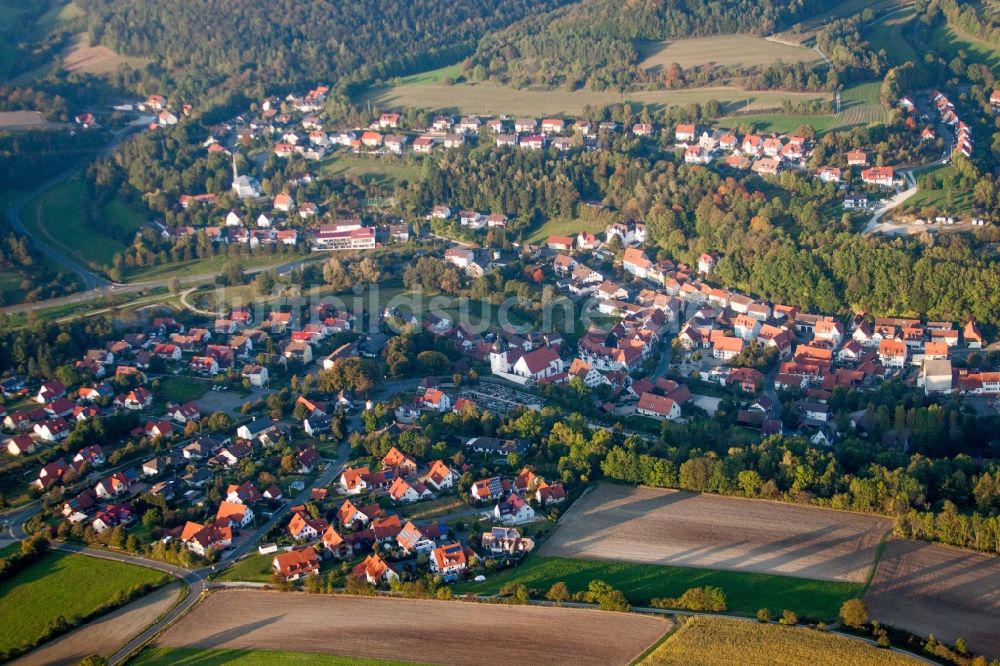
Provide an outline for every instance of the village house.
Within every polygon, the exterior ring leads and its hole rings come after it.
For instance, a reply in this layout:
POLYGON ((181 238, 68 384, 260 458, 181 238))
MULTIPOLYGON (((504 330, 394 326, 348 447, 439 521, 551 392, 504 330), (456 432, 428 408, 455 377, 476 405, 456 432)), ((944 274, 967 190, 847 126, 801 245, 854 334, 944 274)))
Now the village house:
POLYGON ((394 502, 410 503, 433 498, 433 493, 422 483, 418 481, 408 481, 401 477, 397 477, 393 481, 388 490, 388 495, 394 502))
POLYGON ((457 482, 459 477, 457 473, 440 460, 437 460, 432 462, 426 475, 424 476, 423 481, 438 491, 446 490, 452 488, 457 482))
POLYGON ((861 174, 862 180, 865 184, 873 185, 885 188, 892 188, 895 184, 893 167, 874 167, 863 170, 861 174))
POLYGON ((514 555, 528 552, 533 549, 534 543, 531 539, 523 537, 514 527, 503 527, 495 526, 488 532, 483 533, 481 543, 483 550, 494 556, 514 555))
POLYGON ((317 518, 313 518, 304 511, 295 511, 287 526, 289 535, 296 541, 301 541, 318 539, 326 530, 328 526, 325 520, 317 518))
POLYGON ((905 367, 908 356, 908 348, 904 341, 892 339, 882 339, 878 346, 878 357, 883 366, 890 368, 901 368, 905 367))
POLYGON ((675 401, 670 398, 649 392, 645 392, 640 397, 639 401, 636 406, 636 412, 639 414, 662 420, 675 420, 681 417, 681 408, 675 401))
POLYGON ((272 567, 277 575, 288 581, 294 581, 312 575, 318 575, 320 562, 315 550, 312 546, 298 550, 293 550, 274 556, 272 563, 272 567))
POLYGON ((494 519, 503 524, 508 525, 515 525, 531 521, 535 519, 535 511, 525 500, 515 493, 511 493, 505 500, 497 504, 494 509, 494 519))
POLYGON ((254 517, 253 510, 245 504, 237 503, 226 500, 221 502, 216 514, 215 523, 216 527, 228 527, 234 529, 245 527, 253 521, 254 517))
POLYGON ((442 576, 447 580, 452 580, 467 570, 468 560, 465 549, 461 543, 455 542, 434 549, 429 559, 431 572, 442 576))
POLYGON ((372 554, 368 556, 352 570, 352 574, 365 580, 371 584, 388 583, 399 579, 399 574, 377 554, 372 554))

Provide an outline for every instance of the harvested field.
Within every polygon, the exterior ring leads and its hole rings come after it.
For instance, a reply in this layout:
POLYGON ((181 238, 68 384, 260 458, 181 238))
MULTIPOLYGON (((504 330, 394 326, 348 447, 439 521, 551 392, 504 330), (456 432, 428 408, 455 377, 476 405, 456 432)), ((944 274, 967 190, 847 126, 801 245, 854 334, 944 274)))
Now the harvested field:
POLYGON ((959 637, 966 638, 971 652, 987 654, 990 658, 1000 658, 1000 558, 986 556, 926 542, 891 540, 887 546, 865 599, 873 617, 880 621, 923 636, 933 633, 937 638, 953 643, 959 637))
POLYGON ((82 33, 75 36, 71 44, 63 54, 63 69, 72 72, 79 72, 98 75, 116 72, 124 63, 133 68, 142 68, 150 61, 142 58, 122 56, 102 45, 93 45, 89 34, 82 33))
POLYGON ((765 624, 718 617, 693 617, 640 663, 644 666, 715 666, 719 664, 739 664, 743 666, 797 666, 811 663, 826 666, 915 666, 923 662, 908 656, 877 648, 870 644, 837 635, 804 628, 765 624))
POLYGON ((58 128, 64 127, 64 125, 46 120, 40 112, 34 111, 10 111, 6 112, 0 112, 0 130, 26 130, 58 128))
POLYGON ((841 582, 864 582, 869 574, 879 542, 893 525, 889 519, 801 506, 666 490, 601 484, 566 512, 553 536, 540 548, 539 556, 613 560, 654 564, 775 574, 841 582))
POLYGON ((37 649, 12 663, 19 666, 72 665, 91 654, 98 654, 107 657, 150 625, 161 615, 167 612, 177 601, 181 586, 178 582, 164 587, 112 613, 86 625, 37 649))
POLYGON ((627 92, 623 95, 611 90, 599 91, 585 89, 572 92, 562 89, 549 90, 517 89, 492 83, 446 85, 437 83, 427 83, 374 88, 358 96, 355 101, 361 104, 369 102, 381 109, 423 108, 432 111, 446 111, 465 114, 504 114, 538 116, 548 114, 579 114, 587 104, 596 108, 625 101, 649 105, 685 106, 698 102, 719 101, 725 113, 780 108, 784 100, 799 101, 831 98, 829 93, 797 93, 777 91, 745 91, 738 88, 717 87, 676 90, 627 92))
POLYGON ((740 65, 746 67, 768 65, 779 60, 786 63, 805 62, 815 62, 822 59, 817 52, 809 48, 772 41, 746 34, 735 34, 692 38, 661 42, 648 42, 640 46, 640 53, 643 59, 639 64, 642 69, 658 71, 675 62, 685 69, 701 66, 723 66, 740 65))
POLYGON ((489 605, 473 603, 342 596, 292 594, 266 591, 226 590, 215 593, 161 636, 157 644, 164 647, 222 648, 303 651, 381 659, 398 659, 402 654, 446 664, 532 663, 543 653, 549 663, 604 664, 628 664, 669 630, 670 622, 657 617, 589 610, 532 606, 489 605))

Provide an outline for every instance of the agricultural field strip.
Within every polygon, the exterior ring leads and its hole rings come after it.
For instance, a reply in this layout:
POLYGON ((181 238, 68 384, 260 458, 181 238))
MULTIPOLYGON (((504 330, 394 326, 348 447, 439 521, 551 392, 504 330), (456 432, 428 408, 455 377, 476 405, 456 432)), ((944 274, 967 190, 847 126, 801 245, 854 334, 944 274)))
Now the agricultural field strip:
POLYGON ((825 666, 912 666, 926 662, 900 653, 883 650, 859 640, 800 627, 790 627, 737 620, 721 617, 692 617, 641 662, 642 666, 713 666, 724 663, 745 666, 797 666, 808 663, 816 663, 825 666))
POLYGON ((716 100, 733 108, 724 111, 779 108, 784 100, 798 101, 830 98, 830 93, 798 93, 763 91, 745 91, 737 88, 715 87, 660 91, 631 91, 623 95, 613 91, 596 91, 588 89, 578 91, 517 89, 490 83, 458 84, 450 86, 439 84, 418 84, 369 89, 354 101, 360 104, 370 102, 380 108, 422 108, 432 110, 454 110, 462 113, 528 115, 559 114, 580 114, 586 105, 597 107, 624 101, 639 102, 645 104, 686 105, 716 100))
POLYGON ((665 565, 763 573, 842 582, 864 582, 870 571, 879 542, 893 525, 889 519, 807 507, 656 489, 603 484, 576 503, 563 517, 559 528, 538 552, 542 556, 625 561, 665 565))
POLYGON ((766 65, 779 60, 787 63, 796 62, 814 62, 821 59, 818 53, 811 49, 768 40, 751 35, 735 34, 681 39, 662 42, 652 42, 641 45, 640 52, 644 57, 638 66, 645 70, 663 68, 675 63, 686 69, 703 65, 714 65, 721 66, 738 65, 747 66, 766 65))
POLYGON ((217 591, 160 637, 158 645, 168 647, 232 648, 304 651, 395 660, 401 655, 433 655, 433 661, 445 664, 533 663, 543 654, 552 663, 601 664, 626 664, 640 655, 669 629, 670 623, 664 618, 578 609, 361 597, 289 594, 263 591, 229 590, 217 591))
POLYGON ((972 651, 985 653, 992 658, 1000 657, 1000 558, 968 552, 942 545, 911 541, 891 540, 887 545, 865 599, 874 617, 888 624, 901 627, 919 635, 933 634, 944 641, 953 642, 960 637, 966 638, 972 651))

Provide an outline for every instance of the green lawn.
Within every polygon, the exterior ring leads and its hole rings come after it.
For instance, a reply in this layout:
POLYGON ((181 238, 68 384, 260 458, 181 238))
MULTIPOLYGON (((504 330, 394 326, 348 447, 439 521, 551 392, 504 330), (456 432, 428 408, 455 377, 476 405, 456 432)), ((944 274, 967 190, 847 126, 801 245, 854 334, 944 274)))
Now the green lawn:
POLYGON ((0 605, 3 609, 4 622, 0 622, 0 650, 7 650, 37 639, 51 622, 60 615, 72 624, 107 603, 117 592, 125 592, 136 585, 165 583, 169 579, 166 575, 153 570, 117 562, 80 555, 52 552, 36 563, 0 584, 0 605))
POLYGON ((503 114, 536 116, 552 114, 578 115, 587 105, 597 108, 615 103, 628 102, 660 108, 718 101, 725 108, 757 110, 780 108, 784 100, 799 101, 830 98, 830 94, 825 92, 748 91, 738 88, 721 86, 675 90, 640 90, 627 92, 623 95, 617 89, 597 90, 590 88, 572 91, 562 88, 549 90, 519 89, 491 82, 454 84, 450 86, 431 82, 414 83, 394 86, 375 86, 363 91, 354 98, 354 102, 362 105, 371 102, 374 107, 385 109, 418 108, 464 114, 475 113, 489 115, 503 114))
POLYGON ((255 552, 225 570, 218 580, 225 581, 270 582, 273 574, 272 563, 274 554, 264 555, 255 552))
POLYGON ((786 114, 778 112, 732 116, 720 119, 720 124, 727 126, 735 126, 745 124, 753 124, 760 130, 769 132, 790 133, 802 125, 809 125, 819 134, 831 131, 838 131, 875 122, 884 122, 888 116, 888 112, 879 101, 879 82, 870 82, 854 85, 842 91, 841 114, 817 115, 806 115, 786 114))
POLYGON ((909 7, 898 13, 885 17, 873 22, 866 27, 863 33, 863 37, 870 42, 880 48, 884 48, 892 64, 901 64, 908 61, 919 62, 919 58, 912 46, 906 34, 913 26, 913 22, 916 17, 915 8, 909 7))
POLYGON ((443 83, 445 78, 450 78, 454 80, 460 77, 463 71, 461 62, 440 68, 407 76, 400 81, 402 85, 438 84, 443 83))
POLYGON ((211 383, 204 380, 188 377, 174 376, 161 379, 156 394, 157 399, 167 402, 178 402, 183 403, 200 398, 210 388, 211 383))
POLYGON ((411 666, 417 662, 388 661, 376 659, 340 656, 303 652, 220 649, 174 648, 157 647, 146 649, 129 663, 133 666, 219 666, 223 665, 242 666, 271 666, 275 664, 299 664, 315 666, 411 666))
POLYGON ((818 134, 837 128, 838 122, 836 115, 793 115, 777 113, 755 114, 743 116, 736 116, 720 119, 720 123, 726 126, 753 125, 761 131, 780 133, 789 133, 804 125, 810 125, 818 134))
POLYGON ((398 511, 403 519, 416 521, 427 520, 450 514, 468 507, 467 503, 458 497, 451 496, 447 496, 425 502, 419 502, 415 504, 403 506, 398 511))
POLYGON ((267 266, 274 266, 298 260, 310 255, 301 253, 275 254, 259 253, 246 256, 231 256, 221 255, 204 259, 199 259, 188 261, 166 263, 149 268, 133 270, 127 273, 126 282, 138 282, 166 278, 174 276, 183 277, 197 275, 206 275, 219 274, 227 262, 234 261, 240 264, 245 269, 267 266))
POLYGON ((548 237, 553 235, 570 236, 574 237, 581 232, 585 231, 594 234, 602 234, 607 226, 607 220, 595 216, 591 219, 575 218, 557 218, 549 219, 530 234, 526 241, 536 243, 545 242, 548 237))
POLYGON ((88 265, 93 262, 105 266, 111 266, 115 254, 124 250, 126 246, 113 239, 96 232, 85 224, 83 215, 84 183, 81 176, 76 175, 57 184, 29 203, 21 214, 24 225, 45 239, 50 239, 88 265))
POLYGON ((126 233, 130 236, 134 235, 148 219, 148 216, 136 207, 116 198, 102 207, 102 223, 109 227, 113 227, 126 233))
MULTIPOLYGON (((974 203, 972 193, 956 186, 949 189, 945 189, 938 187, 931 189, 920 187, 915 195, 906 201, 904 205, 907 209, 919 211, 925 208, 948 214, 966 213, 972 211, 974 203)), ((949 179, 958 176, 957 171, 953 165, 939 166, 926 171, 934 172, 937 177, 949 179)), ((940 180, 935 183, 940 186, 940 180)))
POLYGON ((835 619, 844 600, 857 596, 863 588, 863 584, 817 581, 783 576, 642 564, 561 558, 548 558, 530 555, 521 566, 488 576, 485 582, 465 582, 456 586, 455 593, 496 594, 505 583, 518 583, 544 591, 559 580, 566 583, 571 592, 584 591, 591 580, 600 579, 619 589, 636 605, 644 605, 652 598, 680 596, 688 588, 710 585, 722 588, 726 594, 730 611, 750 615, 763 606, 775 610, 790 609, 805 617, 827 620, 835 619))
POLYGON ((323 175, 330 178, 347 177, 356 177, 367 183, 375 183, 381 185, 391 184, 403 180, 411 182, 419 180, 421 176, 421 167, 416 164, 407 163, 403 158, 386 155, 356 155, 339 151, 331 158, 324 161, 320 169, 323 175))
POLYGON ((955 56, 961 50, 965 51, 971 62, 984 63, 994 69, 1000 65, 1000 49, 987 42, 967 33, 949 24, 942 23, 931 32, 926 47, 932 50, 942 52, 946 57, 955 56))

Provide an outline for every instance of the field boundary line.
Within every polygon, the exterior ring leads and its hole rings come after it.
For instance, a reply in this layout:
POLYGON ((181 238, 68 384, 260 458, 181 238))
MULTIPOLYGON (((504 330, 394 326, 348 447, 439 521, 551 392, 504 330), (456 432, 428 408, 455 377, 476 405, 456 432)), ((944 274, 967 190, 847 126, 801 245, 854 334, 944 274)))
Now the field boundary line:
POLYGON ((889 530, 883 537, 877 546, 874 561, 862 588, 857 598, 862 599, 867 593, 876 575, 878 567, 886 549, 889 541, 892 537, 892 530, 889 530))
MULTIPOLYGON (((200 606, 212 590, 206 587, 188 608, 179 614, 169 622, 165 623, 160 629, 149 636, 126 653, 121 652, 128 646, 128 642, 116 652, 108 657, 109 666, 128 663, 155 640, 193 610, 200 606)), ((188 594, 180 598, 178 605, 184 602, 193 592, 189 586, 188 594)), ((178 607, 174 605, 165 615, 178 607)), ((145 631, 157 623, 152 623, 145 631)))
POLYGON ((592 491, 595 486, 590 484, 584 491, 574 502, 569 505, 566 509, 560 516, 556 522, 557 527, 561 523, 570 510, 589 493, 592 491))
POLYGON ((670 616, 671 626, 665 633, 642 653, 631 662, 629 666, 637 666, 652 654, 672 636, 687 622, 687 618, 683 618, 683 622, 679 616, 670 616))

